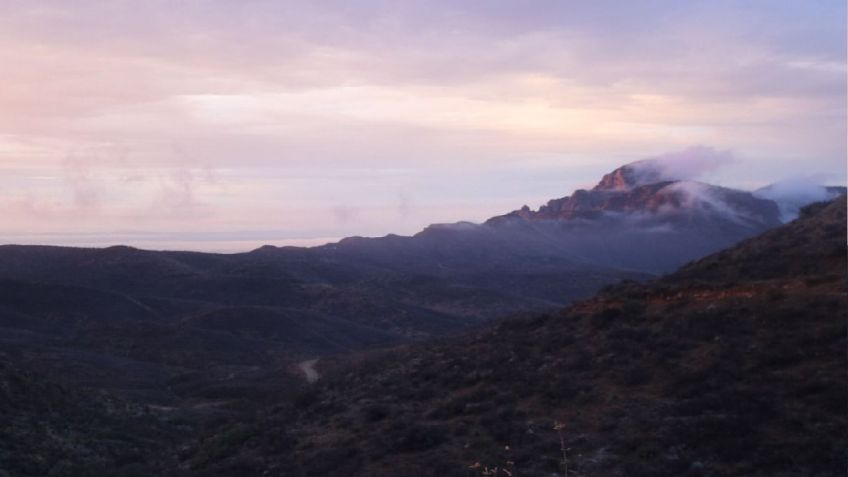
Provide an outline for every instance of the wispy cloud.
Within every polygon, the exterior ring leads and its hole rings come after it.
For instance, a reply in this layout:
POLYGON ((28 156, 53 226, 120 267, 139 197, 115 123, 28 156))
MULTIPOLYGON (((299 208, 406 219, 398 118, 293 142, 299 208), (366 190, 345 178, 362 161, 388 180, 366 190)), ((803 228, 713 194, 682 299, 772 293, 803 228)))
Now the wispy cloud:
POLYGON ((644 172, 660 176, 651 178, 655 180, 661 178, 667 180, 694 180, 702 178, 709 173, 713 173, 732 164, 738 160, 729 150, 717 150, 711 147, 703 146, 693 146, 680 151, 671 152, 643 160, 636 163, 637 170, 641 168, 648 170, 644 172))

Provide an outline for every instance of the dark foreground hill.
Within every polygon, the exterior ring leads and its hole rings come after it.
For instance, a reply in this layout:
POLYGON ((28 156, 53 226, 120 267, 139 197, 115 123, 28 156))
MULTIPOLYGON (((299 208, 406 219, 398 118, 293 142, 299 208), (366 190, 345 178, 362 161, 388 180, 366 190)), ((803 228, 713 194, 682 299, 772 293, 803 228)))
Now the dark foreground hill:
POLYGON ((797 221, 689 265, 674 274, 650 283, 616 285, 561 312, 525 319, 505 321, 476 336, 433 345, 405 347, 364 359, 360 364, 335 370, 297 399, 259 413, 254 419, 223 426, 219 431, 192 444, 180 458, 186 475, 375 476, 455 476, 482 475, 469 465, 508 467, 518 476, 543 476, 558 472, 561 459, 559 434, 551 428, 559 421, 571 469, 584 476, 826 476, 845 475, 848 415, 846 257, 846 201, 844 196, 831 203, 809 207, 797 221))

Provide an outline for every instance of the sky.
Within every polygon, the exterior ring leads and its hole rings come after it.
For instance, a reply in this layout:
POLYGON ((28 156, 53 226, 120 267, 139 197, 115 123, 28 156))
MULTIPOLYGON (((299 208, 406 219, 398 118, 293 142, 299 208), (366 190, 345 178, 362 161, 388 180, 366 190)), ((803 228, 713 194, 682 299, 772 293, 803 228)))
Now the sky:
POLYGON ((99 0, 0 0, 0 243, 100 246, 126 244, 142 248, 237 252, 268 244, 314 245, 350 235, 412 234, 430 223, 482 220, 527 205, 533 207, 596 183, 602 175, 629 161, 696 150, 722 159, 700 179, 749 190, 781 179, 801 177, 830 184, 846 183, 846 5, 844 0, 634 1, 425 1, 99 0))

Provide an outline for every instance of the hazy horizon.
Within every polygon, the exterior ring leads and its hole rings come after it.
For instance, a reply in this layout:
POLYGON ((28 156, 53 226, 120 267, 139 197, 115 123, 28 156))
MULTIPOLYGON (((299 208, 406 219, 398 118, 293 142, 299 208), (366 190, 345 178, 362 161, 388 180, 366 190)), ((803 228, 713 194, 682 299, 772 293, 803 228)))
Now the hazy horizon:
POLYGON ((434 222, 479 221, 527 205, 531 208, 595 184, 604 174, 627 162, 688 150, 694 146, 723 158, 698 174, 703 181, 750 190, 788 177, 841 186, 846 184, 846 6, 842 1, 675 2, 671 1, 566 3, 543 1, 515 6, 509 2, 322 2, 287 6, 268 1, 231 2, 210 0, 194 2, 9 1, 0 3, 0 56, 8 66, 0 93, 1 243, 101 246, 122 244, 141 248, 235 252, 270 245, 316 245, 347 236, 409 235, 434 222))

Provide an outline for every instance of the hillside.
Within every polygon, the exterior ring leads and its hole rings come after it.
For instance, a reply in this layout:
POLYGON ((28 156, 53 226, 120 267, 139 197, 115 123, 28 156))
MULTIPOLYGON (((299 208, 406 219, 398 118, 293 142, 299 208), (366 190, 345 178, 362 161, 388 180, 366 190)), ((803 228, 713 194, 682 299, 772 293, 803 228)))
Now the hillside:
POLYGON ((610 172, 595 188, 550 201, 536 211, 525 208, 481 223, 435 224, 410 237, 351 238, 316 248, 266 247, 240 254, 147 251, 124 246, 101 249, 10 245, 0 246, 0 346, 45 379, 105 392, 137 404, 190 412, 244 416, 241 411, 297 392, 306 384, 299 363, 321 357, 320 367, 327 367, 350 356, 404 344, 460 335, 510 315, 547 313, 594 294, 603 286, 625 280, 642 281, 779 225, 777 203, 746 192, 682 180, 653 161, 639 161, 610 172))
POLYGON ((240 254, 147 251, 124 246, 101 249, 10 245, 0 246, 0 343, 7 349, 31 355, 32 365, 45 374, 156 405, 192 405, 223 395, 232 396, 260 384, 263 376, 289 372, 298 361, 454 335, 512 314, 548 312, 591 295, 605 285, 623 280, 643 280, 778 225, 776 204, 746 192, 680 181, 644 161, 619 168, 590 191, 577 190, 572 196, 553 200, 535 212, 526 209, 478 224, 434 224, 412 237, 348 238, 334 244, 314 248, 266 247, 240 254), (192 386, 174 386, 175 382, 192 382, 192 386), (604 185, 617 176, 618 186, 604 185))
POLYGON ((840 475, 844 474, 848 404, 848 379, 845 374, 848 291, 846 284, 846 208, 844 196, 831 203, 808 208, 799 220, 689 265, 672 275, 646 284, 624 283, 555 314, 505 321, 476 336, 424 346, 405 347, 366 358, 361 363, 335 370, 291 404, 284 403, 259 415, 255 421, 236 424, 196 443, 193 454, 184 461, 193 475, 392 476, 474 476, 469 464, 503 466, 508 460, 518 475, 550 475, 558 469, 560 443, 553 421, 561 422, 572 469, 586 476, 733 475, 840 475))
POLYGON ((177 440, 186 438, 193 429, 184 422, 180 423, 152 414, 149 410, 106 394, 78 388, 41 375, 22 363, 20 357, 0 352, 0 475, 12 477, 71 476, 143 476, 149 454, 164 455, 177 440))

